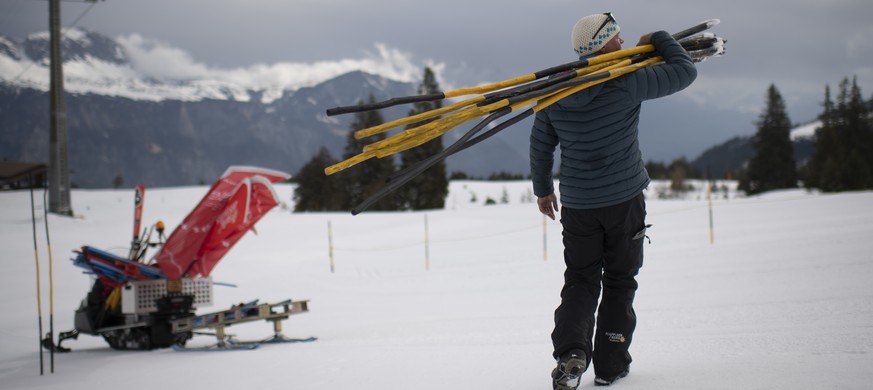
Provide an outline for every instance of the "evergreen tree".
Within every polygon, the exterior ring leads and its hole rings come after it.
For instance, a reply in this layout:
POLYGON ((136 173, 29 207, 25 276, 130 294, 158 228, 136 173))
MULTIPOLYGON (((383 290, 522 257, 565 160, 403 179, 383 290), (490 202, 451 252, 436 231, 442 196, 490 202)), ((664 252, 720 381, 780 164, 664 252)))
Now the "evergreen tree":
POLYGON ((324 168, 337 162, 323 146, 316 155, 300 169, 294 178, 298 184, 294 191, 295 212, 310 211, 334 211, 343 210, 341 202, 341 190, 338 186, 338 182, 324 173, 324 168))
MULTIPOLYGON (((338 185, 342 190, 341 199, 341 207, 345 209, 351 209, 356 206, 383 187, 386 180, 395 170, 393 156, 384 158, 373 158, 335 174, 338 185)), ((344 160, 353 157, 361 152, 365 144, 376 142, 387 138, 384 133, 371 136, 361 140, 355 138, 354 132, 360 130, 383 124, 384 120, 378 110, 357 112, 351 124, 343 157, 344 160)), ((388 195, 367 209, 377 211, 394 210, 398 209, 396 199, 388 195)), ((376 102, 374 96, 370 93, 367 104, 372 104, 376 102)))
POLYGON ((844 116, 849 134, 849 144, 854 146, 847 157, 847 165, 845 171, 850 177, 847 181, 847 187, 852 190, 873 188, 873 139, 873 126, 867 104, 863 99, 861 91, 857 83, 857 77, 853 77, 844 116))
POLYGON ((684 157, 683 158, 674 160, 669 167, 669 171, 671 183, 670 188, 674 193, 682 193, 688 190, 685 180, 688 178, 690 168, 684 157))
MULTIPOLYGON (((420 175, 411 180, 397 192, 402 208, 414 210, 435 209, 443 208, 448 191, 448 181, 445 162, 441 162, 431 167, 420 175)), ((442 136, 440 136, 417 147, 405 151, 400 154, 401 164, 401 169, 405 169, 443 150, 442 136)), ((440 90, 432 69, 425 67, 423 80, 417 91, 419 95, 438 93, 440 90)), ((441 101, 431 101, 415 103, 414 107, 408 115, 414 115, 443 107, 441 101)), ((406 129, 420 126, 439 118, 435 117, 421 122, 409 125, 406 129)))
POLYGON ((767 105, 757 124, 758 128, 754 141, 755 154, 749 162, 748 170, 740 183, 740 188, 744 190, 749 194, 754 194, 777 189, 797 187, 797 174, 796 165, 793 155, 793 146, 790 136, 791 123, 786 113, 783 100, 775 85, 770 85, 767 94, 767 105))
POLYGON ((822 125, 816 132, 815 152, 807 168, 807 187, 820 189, 826 192, 832 192, 873 188, 873 124, 870 117, 870 105, 863 100, 856 78, 850 83, 847 77, 840 82, 836 105, 831 100, 829 87, 826 87, 824 109, 820 117, 822 125))
POLYGON ((122 187, 124 183, 123 175, 120 172, 113 180, 113 188, 117 189, 122 187))
POLYGON ((835 177, 836 172, 828 173, 827 170, 837 168, 835 162, 832 157, 828 163, 829 156, 834 156, 839 154, 835 128, 836 116, 836 112, 833 101, 831 99, 830 88, 826 84, 824 102, 822 103, 823 111, 818 117, 821 122, 821 126, 815 130, 816 136, 815 151, 810 161, 805 168, 805 186, 808 188, 820 188, 824 190, 831 187, 834 183, 827 183, 826 177, 835 177))
POLYGON ((650 161, 645 164, 645 168, 649 175, 651 179, 656 180, 666 180, 669 176, 669 171, 667 167, 663 162, 658 162, 650 161))

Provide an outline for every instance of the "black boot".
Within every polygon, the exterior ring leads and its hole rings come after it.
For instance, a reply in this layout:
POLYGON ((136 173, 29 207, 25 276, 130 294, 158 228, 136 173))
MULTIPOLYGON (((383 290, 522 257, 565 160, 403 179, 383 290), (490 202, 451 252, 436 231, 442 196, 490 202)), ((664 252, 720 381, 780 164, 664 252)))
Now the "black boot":
POLYGON ((578 350, 572 350, 566 353, 558 360, 557 367, 552 371, 553 385, 553 390, 575 390, 579 384, 581 375, 587 370, 587 358, 584 351, 578 350))
POLYGON ((619 379, 623 378, 627 376, 629 372, 629 368, 627 368, 617 375, 609 378, 596 377, 594 382, 596 386, 608 386, 610 385, 619 379))

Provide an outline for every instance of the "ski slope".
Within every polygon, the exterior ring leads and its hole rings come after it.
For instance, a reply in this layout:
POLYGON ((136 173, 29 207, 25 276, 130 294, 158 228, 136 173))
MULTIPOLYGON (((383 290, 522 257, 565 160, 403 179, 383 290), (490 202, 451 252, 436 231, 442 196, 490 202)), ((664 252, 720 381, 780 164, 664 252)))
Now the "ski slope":
MULTIPOLYGON (((179 353, 169 349, 144 351, 113 351, 101 338, 85 335, 63 343, 74 352, 54 355, 54 374, 49 374, 49 354, 45 353, 45 375, 39 375, 37 289, 29 191, 0 192, 0 242, 4 248, 0 276, 0 387, 4 389, 303 389, 550 389, 552 313, 559 301, 563 272, 560 222, 543 219, 530 199, 528 182, 452 182, 445 211, 394 213, 290 213, 292 186, 276 186, 285 207, 272 210, 216 267, 212 278, 238 287, 215 287, 215 305, 197 312, 221 310, 241 301, 310 300, 310 311, 285 320, 283 332, 287 337, 318 337, 311 343, 264 345, 253 351, 179 353), (330 271, 328 223, 332 234, 335 273, 330 271), (483 206, 489 196, 499 204, 483 206)), ((714 240, 711 244, 706 196, 694 193, 684 199, 660 200, 654 194, 665 183, 654 183, 648 194, 649 238, 635 306, 639 322, 631 349, 634 359, 630 375, 614 386, 623 389, 866 389, 873 380, 873 191, 824 195, 797 189, 747 198, 719 192, 713 202, 714 240)), ((73 250, 85 244, 125 255, 132 232, 132 190, 74 190, 72 196, 75 219, 49 215, 54 299, 49 299, 49 256, 46 245, 41 192, 36 193, 43 332, 47 332, 52 304, 55 333, 73 328, 73 312, 90 287, 90 279, 69 261, 73 250)), ((170 232, 206 193, 207 187, 146 189, 143 223, 150 225, 162 218, 170 232)), ((227 328, 242 341, 272 336, 270 323, 256 322, 227 328)), ((188 345, 209 345, 214 339, 197 335, 188 345)), ((593 388, 593 374, 589 369, 579 388, 593 388)))

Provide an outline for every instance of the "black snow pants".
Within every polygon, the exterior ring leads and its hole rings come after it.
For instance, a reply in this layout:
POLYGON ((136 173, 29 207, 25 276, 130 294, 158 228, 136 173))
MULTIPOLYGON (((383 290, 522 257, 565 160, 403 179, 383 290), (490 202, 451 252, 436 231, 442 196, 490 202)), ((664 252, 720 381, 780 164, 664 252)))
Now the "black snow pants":
POLYGON ((571 349, 580 349, 585 352, 598 377, 613 377, 628 367, 632 360, 628 351, 636 324, 636 317, 632 304, 638 285, 635 278, 643 263, 643 243, 645 235, 645 200, 642 193, 636 197, 623 203, 603 208, 586 210, 562 207, 561 214, 565 263, 565 283, 561 292, 561 303, 555 312, 555 326, 552 336, 555 359, 571 349), (598 298, 601 294, 602 285, 602 295, 598 309, 598 298), (597 313, 595 335, 595 308, 597 313))

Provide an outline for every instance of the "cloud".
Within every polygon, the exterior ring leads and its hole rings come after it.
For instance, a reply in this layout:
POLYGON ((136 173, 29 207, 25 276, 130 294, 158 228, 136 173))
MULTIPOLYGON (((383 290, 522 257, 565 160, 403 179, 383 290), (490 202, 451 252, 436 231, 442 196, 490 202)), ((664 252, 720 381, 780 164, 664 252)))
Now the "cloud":
POLYGON ((311 86, 352 71, 361 71, 382 76, 389 79, 405 82, 412 82, 421 78, 423 66, 429 66, 441 79, 445 64, 431 60, 417 61, 412 54, 393 48, 381 43, 374 43, 375 52, 365 51, 360 58, 347 58, 336 60, 309 62, 283 62, 271 64, 255 64, 245 67, 226 69, 211 67, 193 60, 187 52, 166 43, 144 38, 137 34, 116 38, 127 53, 133 67, 147 77, 170 82, 188 82, 200 80, 209 80, 230 83, 249 90, 266 91, 265 96, 276 97, 284 90, 294 90, 304 87, 311 86))
POLYGON ((209 69, 206 65, 195 62, 188 53, 165 43, 145 38, 137 34, 117 38, 117 42, 123 47, 133 67, 137 69, 147 76, 163 80, 179 80, 202 79, 209 73, 209 69))
POLYGON ((762 98, 768 84, 758 79, 738 77, 709 77, 701 74, 690 87, 682 92, 700 107, 712 107, 725 110, 749 113, 756 113, 760 111, 762 98))
MULTIPOLYGON (((714 108, 722 110, 755 115, 761 113, 766 104, 766 91, 770 84, 775 85, 781 94, 792 119, 804 121, 814 118, 818 114, 819 102, 824 98, 824 89, 826 82, 820 79, 796 81, 788 77, 782 78, 767 78, 754 75, 725 77, 715 77, 702 73, 692 85, 681 93, 702 108, 714 108)), ((873 78, 873 68, 857 68, 856 73, 860 85, 868 85, 873 78)), ((832 89, 840 79, 835 79, 831 84, 832 89)))
POLYGON ((873 52, 873 40, 870 39, 873 37, 873 26, 867 26, 860 29, 847 40, 846 45, 847 55, 851 58, 860 58, 871 55, 869 54, 873 52))

